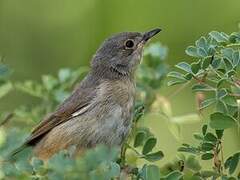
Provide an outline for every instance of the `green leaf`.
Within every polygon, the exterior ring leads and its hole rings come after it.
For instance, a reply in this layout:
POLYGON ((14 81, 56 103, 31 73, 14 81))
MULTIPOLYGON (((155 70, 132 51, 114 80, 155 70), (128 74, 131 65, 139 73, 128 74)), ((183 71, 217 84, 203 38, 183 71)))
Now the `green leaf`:
POLYGON ((158 167, 159 166, 153 165, 148 165, 146 169, 146 179, 149 180, 159 180, 160 178, 160 171, 158 167))
POLYGON ((152 151, 152 150, 155 146, 157 142, 157 139, 153 137, 151 137, 147 139, 144 145, 142 150, 142 154, 146 155, 147 154, 152 151))
POLYGON ((214 154, 210 153, 206 153, 202 155, 201 158, 203 160, 209 160, 213 158, 214 156, 214 154))
POLYGON ((212 57, 206 57, 208 58, 204 58, 202 62, 202 67, 203 69, 207 69, 211 63, 212 59, 212 57))
POLYGON ((191 80, 193 76, 191 73, 186 73, 188 74, 184 74, 186 75, 184 76, 186 80, 191 80))
POLYGON ((174 79, 176 80, 172 80, 167 83, 168 86, 174 86, 172 85, 182 84, 188 81, 186 80, 174 79))
POLYGON ((202 48, 197 48, 197 52, 200 57, 204 57, 208 56, 207 52, 202 48))
POLYGON ((7 82, 2 85, 0 85, 0 98, 1 98, 11 91, 13 87, 12 84, 13 83, 7 82))
POLYGON ((227 94, 227 90, 225 89, 221 89, 217 91, 217 98, 220 99, 226 96, 227 94))
POLYGON ((235 51, 232 56, 233 61, 232 62, 233 66, 236 67, 239 65, 240 61, 240 51, 235 51))
POLYGON ((204 109, 204 108, 208 107, 216 102, 216 99, 214 98, 209 98, 211 99, 207 99, 201 102, 200 109, 204 109))
POLYGON ((237 167, 240 159, 240 153, 237 153, 233 155, 231 159, 231 161, 229 165, 229 174, 233 174, 237 167))
POLYGON ((198 133, 194 133, 193 135, 195 139, 199 140, 203 140, 204 138, 202 134, 198 133))
POLYGON ((180 171, 176 170, 170 173, 162 179, 166 180, 180 180, 183 176, 183 175, 180 171))
POLYGON ((207 131, 208 125, 206 124, 205 123, 202 127, 202 134, 205 135, 207 131))
POLYGON ((201 68, 200 62, 196 62, 198 63, 192 63, 191 66, 191 71, 195 74, 197 74, 201 68))
POLYGON ((192 73, 191 67, 188 63, 184 62, 181 62, 176 65, 175 66, 180 69, 189 73, 192 73))
POLYGON ((198 53, 197 52, 197 48, 193 46, 189 46, 185 51, 186 54, 193 57, 199 57, 198 53))
POLYGON ((179 147, 177 151, 181 152, 185 152, 189 153, 196 154, 200 151, 199 150, 193 147, 189 147, 185 146, 186 147, 179 147))
POLYGON ((227 114, 228 113, 228 109, 227 106, 223 101, 219 100, 218 102, 217 100, 216 109, 217 111, 222 113, 226 113, 227 114))
POLYGON ((228 40, 228 38, 222 33, 215 31, 213 31, 208 34, 218 42, 220 43, 223 42, 227 42, 228 40))
POLYGON ((210 45, 208 49, 208 54, 212 56, 216 53, 216 50, 215 46, 211 45, 210 45))
POLYGON ((203 84, 196 84, 192 86, 192 90, 196 92, 213 91, 215 91, 215 89, 207 85, 203 84))
POLYGON ((232 64, 233 59, 233 55, 234 51, 232 48, 223 48, 225 49, 221 49, 221 53, 222 53, 224 58, 228 59, 231 64, 232 64))
POLYGON ((156 151, 158 152, 150 153, 144 156, 144 160, 145 159, 151 162, 157 161, 163 158, 164 156, 163 152, 161 151, 156 151))
POLYGON ((201 146, 201 148, 205 151, 209 151, 214 150, 212 149, 216 146, 213 144, 208 142, 204 142, 201 146))
POLYGON ((215 130, 216 136, 217 134, 218 139, 221 139, 223 135, 224 130, 215 130))
POLYGON ((171 71, 173 72, 168 73, 168 75, 166 76, 171 77, 183 80, 185 81, 186 80, 183 74, 180 73, 175 71, 171 71))
POLYGON ((142 145, 145 139, 146 135, 147 134, 143 131, 139 131, 139 133, 138 131, 135 137, 134 143, 134 147, 137 147, 142 145))
POLYGON ((228 95, 224 97, 223 96, 222 100, 225 104, 236 107, 238 107, 237 101, 235 97, 233 96, 228 95))
POLYGON ((230 128, 235 126, 236 125, 236 120, 232 117, 224 114, 220 112, 217 112, 210 115, 210 125, 213 129, 220 130, 230 128))
POLYGON ((208 132, 204 137, 204 138, 206 141, 210 141, 215 143, 217 141, 217 137, 213 134, 210 132, 208 132))
POLYGON ((196 46, 199 48, 201 48, 205 50, 206 52, 208 50, 208 46, 207 39, 206 38, 202 36, 201 38, 200 36, 200 39, 196 41, 196 46))
POLYGON ((235 32, 231 33, 231 34, 229 38, 229 40, 231 43, 235 43, 240 40, 240 33, 238 32, 235 32))

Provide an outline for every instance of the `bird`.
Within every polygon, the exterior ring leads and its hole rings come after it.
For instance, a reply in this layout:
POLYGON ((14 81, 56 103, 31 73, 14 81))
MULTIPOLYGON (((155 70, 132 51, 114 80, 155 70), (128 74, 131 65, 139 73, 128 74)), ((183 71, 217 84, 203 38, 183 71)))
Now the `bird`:
POLYGON ((100 46, 92 58, 89 72, 76 88, 73 91, 71 95, 67 98, 57 107, 55 111, 46 116, 33 130, 29 136, 21 146, 15 150, 12 154, 14 156, 24 149, 29 146, 33 148, 33 154, 40 159, 47 160, 60 151, 68 148, 74 145, 76 153, 82 154, 88 149, 93 148, 100 144, 110 147, 121 146, 129 134, 131 129, 134 110, 135 95, 136 91, 135 74, 137 68, 141 61, 145 44, 153 37, 162 30, 158 28, 145 32, 123 32, 113 35, 105 40, 100 46))

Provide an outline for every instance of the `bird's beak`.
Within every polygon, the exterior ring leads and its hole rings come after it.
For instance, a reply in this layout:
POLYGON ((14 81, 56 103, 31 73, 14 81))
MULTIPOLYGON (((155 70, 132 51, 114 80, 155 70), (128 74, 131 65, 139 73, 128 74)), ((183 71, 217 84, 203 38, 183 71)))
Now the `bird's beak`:
POLYGON ((157 29, 154 29, 150 31, 143 33, 143 40, 142 38, 143 43, 145 43, 150 39, 161 31, 161 29, 159 28, 155 28, 157 29))

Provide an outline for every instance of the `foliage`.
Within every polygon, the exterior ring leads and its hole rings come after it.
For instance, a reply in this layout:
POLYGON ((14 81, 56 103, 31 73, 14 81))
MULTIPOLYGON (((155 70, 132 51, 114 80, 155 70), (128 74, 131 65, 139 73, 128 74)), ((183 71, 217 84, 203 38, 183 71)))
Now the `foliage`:
MULTIPOLYGON (((199 112, 203 114, 203 110, 212 106, 214 107, 208 119, 207 124, 202 125, 202 132, 193 134, 195 139, 200 143, 196 146, 187 144, 183 144, 178 150, 182 152, 187 152, 201 157, 202 160, 212 160, 213 164, 213 171, 209 172, 207 177, 211 177, 215 178, 220 176, 224 179, 233 178, 234 173, 239 179, 240 171, 237 172, 237 166, 240 159, 239 152, 237 152, 224 161, 223 150, 224 146, 223 139, 225 130, 229 128, 239 128, 240 118, 239 110, 240 84, 239 74, 240 62, 240 32, 235 32, 229 35, 223 32, 211 31, 208 35, 197 40, 194 46, 189 46, 186 50, 186 54, 193 57, 194 61, 190 64, 186 62, 180 62, 175 66, 181 71, 172 71, 167 75, 173 79, 167 83, 170 85, 192 83, 192 91, 200 95, 205 98, 199 99, 199 112)), ((196 170, 196 174, 201 177, 206 177, 196 170)))
POLYGON ((240 152, 234 152, 227 159, 223 154, 224 144, 223 140, 226 130, 232 128, 239 128, 239 108, 240 86, 239 71, 240 57, 240 33, 227 34, 220 32, 213 31, 206 37, 201 37, 195 44, 186 49, 186 54, 192 57, 193 63, 182 62, 175 65, 178 70, 168 73, 169 69, 165 61, 169 50, 160 43, 152 44, 145 49, 144 59, 137 72, 137 87, 138 91, 132 132, 121 149, 99 146, 86 152, 85 156, 72 158, 74 154, 74 146, 55 155, 46 163, 32 156, 30 147, 23 151, 12 161, 5 161, 8 153, 17 147, 26 138, 29 127, 41 119, 67 97, 77 80, 81 79, 88 68, 80 68, 76 70, 66 69, 61 69, 56 76, 48 75, 42 76, 41 82, 28 80, 24 82, 12 82, 8 80, 9 69, 4 65, 0 65, 0 88, 6 84, 11 84, 11 88, 5 90, 4 96, 13 87, 19 92, 24 92, 37 100, 38 106, 29 106, 25 105, 17 108, 14 112, 14 117, 8 117, 8 123, 4 120, 0 127, 0 178, 9 179, 102 179, 141 179, 146 180, 165 179, 169 180, 186 179, 235 179, 239 177, 238 165, 239 167, 240 152), (145 114, 158 113, 169 122, 169 129, 177 138, 179 134, 179 124, 198 121, 200 117, 194 113, 176 117, 172 115, 170 104, 167 98, 159 95, 159 88, 163 86, 167 72, 170 79, 168 85, 184 84, 181 89, 187 85, 192 83, 192 89, 196 94, 198 102, 198 109, 200 116, 204 117, 205 109, 210 109, 210 114, 200 133, 194 133, 193 136, 199 144, 190 144, 184 143, 179 149, 175 159, 160 167, 155 163, 165 157, 164 153, 157 148, 157 137, 152 133, 150 128, 145 126, 141 117, 145 114), (202 161, 206 161, 214 167, 207 170, 202 161))

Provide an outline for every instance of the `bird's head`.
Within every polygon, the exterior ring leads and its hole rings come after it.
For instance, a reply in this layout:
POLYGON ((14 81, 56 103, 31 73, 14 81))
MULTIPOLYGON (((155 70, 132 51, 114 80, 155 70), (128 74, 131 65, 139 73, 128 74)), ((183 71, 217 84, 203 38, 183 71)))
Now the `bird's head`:
POLYGON ((115 35, 105 40, 98 50, 93 58, 92 63, 92 71, 100 71, 99 74, 103 75, 108 76, 108 75, 103 73, 108 73, 109 76, 113 76, 117 74, 119 76, 131 76, 134 72, 142 57, 144 44, 154 36, 161 31, 159 28, 146 32, 142 33, 136 32, 123 32, 115 35))

